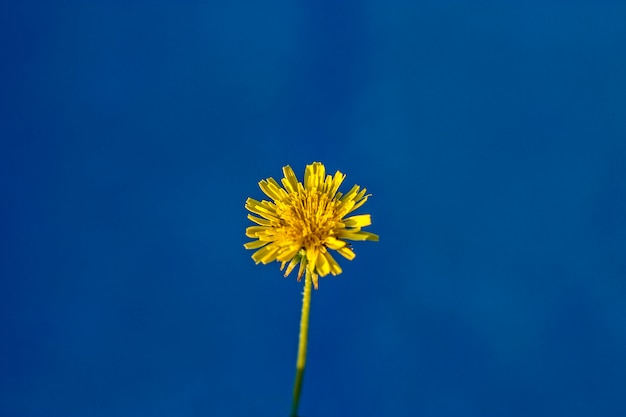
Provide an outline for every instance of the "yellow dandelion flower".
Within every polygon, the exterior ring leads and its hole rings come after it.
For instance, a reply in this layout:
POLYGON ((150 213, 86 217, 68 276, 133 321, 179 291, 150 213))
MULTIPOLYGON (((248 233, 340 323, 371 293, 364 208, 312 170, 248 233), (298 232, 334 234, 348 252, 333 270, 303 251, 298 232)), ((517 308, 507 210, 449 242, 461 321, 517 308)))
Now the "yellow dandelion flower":
POLYGON ((283 167, 284 178, 281 179, 282 186, 272 178, 260 181, 259 185, 261 189, 272 201, 247 199, 245 206, 251 213, 247 217, 257 225, 246 228, 246 236, 257 239, 243 245, 248 249, 258 249, 252 256, 256 264, 277 261, 281 263, 281 271, 286 267, 285 278, 299 264, 298 280, 300 280, 305 269, 311 276, 314 287, 318 289, 318 276, 337 275, 343 271, 329 251, 333 250, 350 261, 356 256, 347 240, 365 240, 378 241, 379 237, 375 234, 360 229, 371 224, 371 216, 367 214, 347 216, 360 207, 367 201, 366 189, 355 185, 345 195, 337 191, 345 178, 344 174, 338 171, 333 176, 325 174, 325 166, 318 161, 305 167, 304 183, 299 182, 294 172, 290 166, 283 167))

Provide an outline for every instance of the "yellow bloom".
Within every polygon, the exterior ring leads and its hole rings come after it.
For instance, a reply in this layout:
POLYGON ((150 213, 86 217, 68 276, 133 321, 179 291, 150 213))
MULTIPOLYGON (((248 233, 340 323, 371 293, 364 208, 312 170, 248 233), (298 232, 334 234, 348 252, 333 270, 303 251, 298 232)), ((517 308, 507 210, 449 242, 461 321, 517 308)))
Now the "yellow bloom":
POLYGON ((275 260, 281 263, 281 271, 287 266, 285 277, 299 264, 298 281, 306 268, 311 275, 314 287, 318 289, 318 276, 337 275, 343 271, 328 250, 333 249, 349 260, 354 259, 355 255, 350 246, 345 240, 365 240, 378 241, 379 236, 360 229, 371 224, 371 218, 369 214, 346 216, 364 204, 367 200, 366 189, 356 185, 345 195, 337 191, 346 176, 338 171, 333 176, 325 174, 325 167, 320 161, 306 166, 303 185, 298 179, 290 166, 283 167, 282 186, 272 178, 259 182, 260 189, 274 201, 259 201, 248 197, 245 208, 258 216, 248 214, 248 218, 258 225, 246 228, 246 236, 257 239, 243 245, 248 249, 258 249, 252 256, 255 262, 266 264, 275 260))

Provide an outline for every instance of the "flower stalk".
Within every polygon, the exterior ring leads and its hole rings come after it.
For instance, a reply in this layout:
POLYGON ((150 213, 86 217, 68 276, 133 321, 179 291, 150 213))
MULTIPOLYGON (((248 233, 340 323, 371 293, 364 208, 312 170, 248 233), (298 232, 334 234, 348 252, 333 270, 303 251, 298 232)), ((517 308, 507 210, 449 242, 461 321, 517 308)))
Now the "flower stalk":
POLYGON ((296 366, 296 375, 294 384, 292 404, 290 417, 298 417, 297 411, 298 411, 300 397, 306 361, 307 346, 311 296, 312 278, 307 271, 305 278, 301 316, 300 327, 298 351, 296 366))

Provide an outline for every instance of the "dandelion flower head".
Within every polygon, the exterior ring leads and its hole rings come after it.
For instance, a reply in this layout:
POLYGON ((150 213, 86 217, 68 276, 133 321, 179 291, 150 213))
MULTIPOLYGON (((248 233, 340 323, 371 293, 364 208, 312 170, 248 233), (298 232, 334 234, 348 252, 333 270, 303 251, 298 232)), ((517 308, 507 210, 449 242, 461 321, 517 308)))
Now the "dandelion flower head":
POLYGON ((257 239, 247 243, 243 246, 248 249, 256 249, 252 257, 255 262, 265 264, 275 261, 280 262, 286 278, 299 264, 298 281, 305 270, 310 274, 314 287, 318 289, 318 276, 337 275, 341 273, 342 269, 329 251, 333 250, 349 260, 354 259, 355 254, 347 240, 365 240, 378 241, 378 235, 360 230, 371 223, 371 216, 367 214, 347 216, 360 207, 367 201, 366 189, 355 185, 345 195, 337 191, 345 178, 344 174, 338 171, 333 176, 326 175, 324 165, 318 161, 306 166, 304 178, 304 183, 299 182, 294 172, 290 166, 283 167, 284 178, 281 179, 282 186, 272 178, 260 181, 258 186, 272 201, 247 199, 245 206, 251 213, 247 217, 257 225, 246 228, 246 237, 257 239))

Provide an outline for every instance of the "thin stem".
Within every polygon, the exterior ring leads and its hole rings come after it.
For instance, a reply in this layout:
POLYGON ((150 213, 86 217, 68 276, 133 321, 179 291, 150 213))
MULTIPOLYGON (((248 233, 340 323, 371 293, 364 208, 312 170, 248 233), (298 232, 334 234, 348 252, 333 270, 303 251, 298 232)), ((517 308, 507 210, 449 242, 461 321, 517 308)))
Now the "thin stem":
POLYGON ((307 271, 305 274, 305 280, 304 287, 302 308, 300 326, 298 354, 296 368, 296 375, 294 385, 292 407, 290 417, 298 417, 297 413, 298 409, 303 378, 306 362, 306 358, 308 335, 309 316, 311 296, 312 279, 307 267, 307 271))

